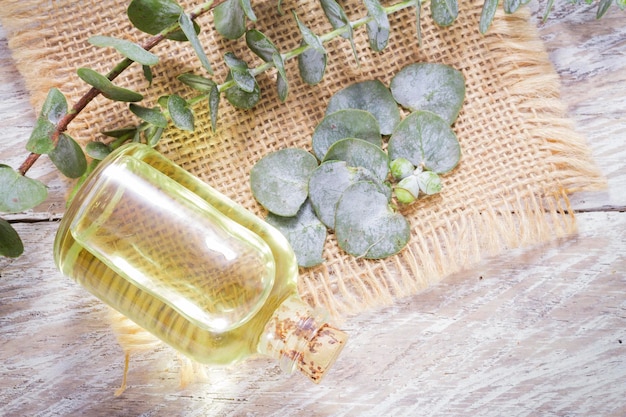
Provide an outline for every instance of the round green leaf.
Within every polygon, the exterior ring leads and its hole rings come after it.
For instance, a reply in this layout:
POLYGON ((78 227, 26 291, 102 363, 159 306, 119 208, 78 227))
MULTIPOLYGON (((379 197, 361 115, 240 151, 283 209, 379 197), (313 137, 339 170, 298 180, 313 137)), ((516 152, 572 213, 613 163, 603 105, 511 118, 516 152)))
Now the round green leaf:
MULTIPOLYGON (((127 14, 131 22, 137 29, 150 34, 155 35, 164 30, 177 23, 179 17, 183 11, 182 7, 174 0, 132 0, 127 10, 127 14)), ((188 40, 180 29, 166 36, 169 39, 180 41, 188 40)), ((199 32, 199 26, 194 24, 196 32, 199 32)))
POLYGON ((0 256, 10 257, 14 258, 20 256, 23 252, 24 249, 23 244, 18 234, 12 226, 4 219, 0 219, 0 256))
MULTIPOLYGON (((252 91, 250 92, 245 91, 237 85, 229 88, 225 91, 225 98, 234 106, 241 109, 250 109, 256 105, 260 101, 261 92, 259 86, 254 77, 251 78, 254 82, 252 91)), ((226 81, 229 81, 233 79, 231 71, 227 77, 226 81)))
POLYGON ((409 223, 400 213, 394 212, 388 203, 386 196, 379 191, 376 183, 366 182, 359 182, 348 187, 338 201, 335 222, 335 233, 339 246, 345 251, 353 256, 374 259, 384 258, 397 253, 405 247, 410 237, 410 230, 409 223))
POLYGON ((0 164, 0 212, 17 213, 31 208, 36 206, 45 200, 47 196, 47 188, 40 182, 21 175, 9 166, 0 164))
POLYGON ((380 132, 380 128, 376 119, 372 114, 366 111, 355 109, 344 109, 327 115, 316 128, 312 136, 312 144, 314 152, 319 159, 323 160, 330 146, 341 139, 350 138, 359 138, 371 143, 382 148, 382 140, 380 132))
POLYGON ((348 108, 365 110, 373 114, 378 121, 382 135, 390 135, 400 121, 400 113, 397 105, 390 91, 383 83, 378 80, 370 80, 353 84, 340 90, 331 97, 326 112, 327 115, 335 112, 339 110, 348 108))
POLYGON ((92 158, 98 160, 102 160, 112 152, 112 149, 106 144, 102 142, 95 141, 93 142, 88 142, 85 148, 87 154, 92 158))
POLYGON ((276 228, 286 237, 294 251, 299 266, 304 267, 311 267, 320 264, 324 261, 322 254, 327 232, 326 226, 317 218, 309 201, 306 201, 301 207, 295 217, 282 217, 269 213, 266 219, 268 223, 276 228))
POLYGON ((289 148, 274 152, 265 156, 255 164, 250 173, 250 182, 253 195, 261 205, 274 214, 286 217, 295 216, 307 197, 309 177, 317 166, 317 159, 311 154, 301 149, 289 148))
POLYGON ((426 169, 440 174, 452 170, 458 163, 460 159, 460 145, 455 134, 446 121, 433 113, 424 111, 413 112, 403 120, 391 137, 388 144, 389 159, 405 158, 416 166, 422 166, 426 169))
POLYGON ((245 33, 246 25, 246 14, 240 0, 227 0, 215 7, 213 12, 216 31, 226 38, 233 40, 238 38, 245 33))
POLYGON ((367 169, 373 173, 379 181, 384 181, 389 173, 389 160, 387 154, 378 146, 364 140, 356 138, 347 138, 336 142, 331 146, 325 156, 324 161, 336 160, 345 161, 352 167, 362 167, 367 169))
POLYGON ((431 0, 431 12, 433 19, 438 25, 443 27, 450 26, 456 19, 458 15, 458 0, 431 0))
POLYGON ((401 105, 413 111, 424 110, 437 114, 451 125, 457 118, 465 97, 465 81, 461 72, 447 65, 435 63, 419 63, 406 66, 395 75, 390 84, 391 91, 396 101, 401 105))
POLYGON ((48 155, 50 159, 59 170, 66 176, 70 178, 78 178, 84 173, 87 168, 87 162, 82 148, 72 138, 65 134, 61 134, 54 150, 49 153, 48 155))
POLYGON ((337 204, 344 191, 352 184, 362 181, 369 181, 375 183, 379 186, 379 191, 387 194, 388 190, 384 185, 379 182, 378 178, 370 171, 362 167, 349 167, 345 161, 328 161, 320 165, 311 175, 309 181, 309 199, 318 217, 328 228, 335 229, 335 216, 337 204))

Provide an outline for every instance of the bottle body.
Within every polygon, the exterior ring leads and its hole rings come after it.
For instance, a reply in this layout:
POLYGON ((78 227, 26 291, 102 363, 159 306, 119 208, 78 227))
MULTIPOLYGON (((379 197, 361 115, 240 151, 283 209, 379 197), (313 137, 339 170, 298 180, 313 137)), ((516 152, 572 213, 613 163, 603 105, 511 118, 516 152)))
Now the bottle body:
POLYGON ((293 251, 280 233, 244 209, 145 145, 131 144, 117 150, 99 165, 83 186, 66 212, 55 241, 55 261, 62 272, 76 281, 97 297, 187 356, 201 363, 228 364, 259 352, 259 340, 276 309, 286 300, 296 296, 298 268, 293 251), (213 256, 224 261, 216 268, 206 251, 206 247, 215 249, 213 256), (245 253, 230 264, 229 258, 245 253), (205 252, 194 253, 201 246, 205 252), (196 305, 189 308, 189 299, 196 305), (169 196, 160 201, 161 194, 169 196), (229 243, 224 245, 224 235, 229 243))

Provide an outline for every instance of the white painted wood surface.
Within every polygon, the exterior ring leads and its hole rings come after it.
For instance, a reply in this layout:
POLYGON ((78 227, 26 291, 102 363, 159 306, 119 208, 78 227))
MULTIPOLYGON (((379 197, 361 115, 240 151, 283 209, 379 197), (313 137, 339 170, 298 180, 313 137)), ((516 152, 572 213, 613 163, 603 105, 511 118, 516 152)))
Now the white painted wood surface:
MULTIPOLYGON (((123 356, 106 321, 106 308, 70 280, 59 275, 54 266, 50 247, 63 209, 64 188, 47 161, 39 161, 31 174, 50 184, 51 199, 31 213, 12 216, 27 246, 26 254, 15 260, 0 258, 0 416, 272 416, 626 416, 626 158, 626 15, 615 12, 596 22, 593 10, 580 7, 555 12, 549 22, 541 28, 555 66, 563 81, 563 97, 580 131, 587 136, 597 162, 610 181, 608 191, 572 195, 580 230, 578 235, 540 247, 513 251, 449 278, 421 294, 399 301, 395 306, 350 318, 343 325, 352 338, 328 377, 317 387, 298 375, 284 376, 273 362, 260 357, 231 368, 207 370, 207 380, 180 389, 177 364, 168 348, 135 357, 131 364, 128 389, 120 398, 112 395, 122 380, 123 356)), ((17 166, 24 156, 23 146, 35 119, 21 80, 10 59, 4 32, 0 29, 0 162, 17 166)))

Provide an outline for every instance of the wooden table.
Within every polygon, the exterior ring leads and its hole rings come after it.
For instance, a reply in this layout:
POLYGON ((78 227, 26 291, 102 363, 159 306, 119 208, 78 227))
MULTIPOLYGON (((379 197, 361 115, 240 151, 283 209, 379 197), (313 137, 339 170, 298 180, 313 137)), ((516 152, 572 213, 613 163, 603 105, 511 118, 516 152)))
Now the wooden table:
MULTIPOLYGON (((30 174, 49 184, 51 199, 30 213, 9 216, 25 240, 26 255, 14 260, 0 258, 0 415, 13 416, 191 416, 296 415, 319 416, 416 416, 420 415, 497 416, 626 416, 626 166, 626 15, 615 10, 598 22, 593 8, 559 6, 545 26, 535 17, 563 83, 562 95, 578 128, 587 137, 597 162, 608 178, 608 191, 571 196, 579 223, 578 235, 538 247, 512 251, 447 279, 427 291, 386 308, 350 318, 343 325, 352 338, 332 371, 318 387, 298 375, 286 376, 270 361, 259 357, 232 368, 208 369, 206 381, 179 388, 178 364, 168 347, 134 357, 131 364, 128 389, 120 398, 112 395, 122 380, 123 355, 105 319, 107 311, 103 305, 55 269, 50 248, 62 213, 65 186, 46 160, 38 162, 30 174)), ((16 167, 25 156, 23 146, 35 121, 23 83, 12 63, 4 31, 0 27, 0 161, 16 167)))

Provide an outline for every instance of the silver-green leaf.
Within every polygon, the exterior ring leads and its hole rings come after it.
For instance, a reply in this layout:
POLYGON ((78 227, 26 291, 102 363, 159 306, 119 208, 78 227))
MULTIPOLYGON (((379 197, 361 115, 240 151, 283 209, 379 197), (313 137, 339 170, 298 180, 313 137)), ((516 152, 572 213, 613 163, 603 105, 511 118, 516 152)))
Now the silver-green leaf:
POLYGON ((45 200, 47 196, 47 190, 44 184, 36 180, 21 175, 9 166, 0 163, 0 212, 13 213, 17 213, 31 208, 36 206, 45 200))
POLYGON ((89 38, 88 42, 95 46, 102 47, 111 47, 115 49, 124 56, 143 65, 149 66, 156 65, 159 60, 157 56, 144 49, 139 45, 129 41, 108 36, 97 35, 89 38))
POLYGON ((389 189, 379 181, 379 179, 370 171, 362 167, 351 167, 344 161, 329 161, 323 163, 312 172, 309 181, 309 199, 317 216, 328 228, 335 229, 335 217, 337 204, 343 193, 350 185, 362 181, 369 181, 373 182, 379 186, 379 191, 390 197, 389 189))
POLYGON ((101 92, 103 96, 115 101, 128 102, 135 102, 140 101, 144 98, 141 94, 121 87, 116 86, 106 77, 89 68, 79 68, 77 71, 78 76, 84 81, 101 92))
POLYGON ((373 114, 378 121, 382 135, 390 135, 400 121, 400 112, 397 104, 388 88, 380 80, 369 80, 355 83, 336 92, 331 98, 326 111, 326 115, 342 109, 352 108, 364 110, 373 114))
POLYGON ((214 8, 214 20, 216 30, 224 37, 232 40, 237 39, 245 33, 246 25, 246 14, 244 9, 240 0, 227 0, 214 8))
POLYGON ((157 108, 149 108, 137 105, 137 104, 132 103, 128 106, 131 112, 143 120, 155 126, 163 128, 167 127, 167 120, 164 114, 157 108))
POLYGON ((194 116, 192 110, 188 106, 187 102, 181 97, 175 94, 169 96, 167 103, 167 108, 173 123, 177 128, 188 131, 194 131, 194 116))
POLYGON ((389 159, 394 160, 400 158, 405 158, 415 165, 440 174, 448 172, 454 168, 459 162, 461 153, 459 141, 447 122, 437 115, 426 111, 418 111, 412 113, 401 122, 390 138, 388 145, 389 159))
POLYGON ((202 66, 206 69, 209 74, 213 74, 212 68, 208 58, 197 35, 193 22, 187 14, 183 12, 180 15, 178 21, 181 28, 183 32, 191 44, 202 66))
POLYGON ((373 50, 378 52, 383 50, 387 45, 390 32, 390 23, 387 14, 378 0, 363 0, 368 12, 368 16, 372 19, 367 24, 367 30, 370 46, 373 50))
POLYGON ((14 258, 18 257, 23 253, 24 249, 23 244, 18 234, 12 226, 5 220, 0 218, 0 256, 10 257, 14 258))
POLYGON ((344 192, 337 205, 335 224, 335 233, 339 246, 345 251, 353 256, 371 259, 381 259, 400 252, 408 243, 410 236, 410 226, 405 218, 391 208, 385 195, 379 191, 377 185, 371 182, 358 182, 348 187, 344 192))
POLYGON ((450 26, 456 19, 458 15, 458 0, 431 0, 431 12, 433 19, 438 25, 443 27, 450 26))
POLYGON ((322 255, 327 233, 326 226, 318 219, 313 210, 308 199, 301 207, 297 214, 292 217, 282 217, 269 213, 266 219, 268 223, 276 228, 286 237, 295 253, 299 267, 311 267, 321 264, 324 260, 322 255))
POLYGON ((87 162, 83 151, 76 141, 66 134, 61 134, 55 148, 48 155, 50 159, 59 170, 66 176, 70 178, 78 178, 84 173, 87 168, 87 162))
POLYGON ((370 113, 366 111, 357 109, 344 109, 327 115, 318 125, 315 129, 312 136, 312 145, 314 152, 318 159, 323 160, 331 145, 342 139, 349 138, 357 138, 362 139, 382 148, 382 141, 379 124, 375 117, 370 113))
POLYGON ((317 160, 313 155, 301 149, 287 148, 269 154, 259 160, 252 168, 250 174, 250 183, 252 192, 257 201, 270 212, 280 216, 287 217, 296 215, 298 211, 307 198, 309 177, 317 166, 317 160))
POLYGON ((390 86, 391 92, 395 100, 401 105, 412 111, 424 110, 436 113, 451 125, 457 118, 465 98, 465 80, 461 72, 447 65, 436 63, 417 63, 404 66, 392 79, 390 86))
POLYGON ((324 158, 324 162, 334 160, 338 160, 347 162, 349 166, 366 168, 370 171, 381 181, 385 181, 389 172, 389 159, 386 153, 378 146, 364 140, 355 138, 347 138, 335 142, 329 149, 324 158))

